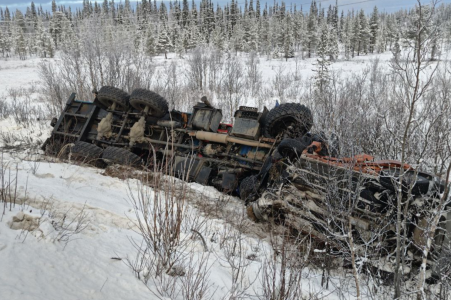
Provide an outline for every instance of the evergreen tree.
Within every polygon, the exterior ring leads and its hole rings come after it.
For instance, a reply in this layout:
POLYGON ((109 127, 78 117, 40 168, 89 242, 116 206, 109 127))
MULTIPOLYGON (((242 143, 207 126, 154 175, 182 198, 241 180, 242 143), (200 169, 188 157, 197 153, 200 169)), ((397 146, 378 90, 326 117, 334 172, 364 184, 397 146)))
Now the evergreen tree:
POLYGON ((225 42, 224 35, 221 28, 218 25, 215 29, 215 30, 213 33, 213 45, 219 50, 223 51, 225 48, 225 42))
POLYGON ((191 18, 190 22, 193 23, 191 24, 197 26, 198 24, 198 16, 197 7, 194 1, 195 0, 192 0, 192 7, 191 14, 191 18))
POLYGON ((290 14, 286 17, 285 28, 284 41, 283 45, 284 53, 284 57, 287 62, 288 58, 290 58, 294 57, 294 42, 293 33, 290 14))
POLYGON ((370 18, 370 35, 369 50, 372 54, 373 53, 376 47, 377 43, 379 24, 379 15, 377 7, 375 6, 373 10, 372 14, 370 18))
POLYGON ((3 58, 5 55, 5 48, 6 50, 5 43, 5 38, 2 32, 2 30, 0 30, 0 53, 1 51, 3 58))
POLYGON ((43 55, 45 40, 44 41, 45 34, 41 18, 39 16, 37 19, 37 24, 35 32, 35 47, 34 51, 36 55, 40 57, 44 57, 43 55))
POLYGON ((327 26, 329 27, 328 32, 328 38, 327 55, 329 56, 329 60, 331 61, 335 61, 338 57, 339 52, 338 39, 338 35, 336 29, 332 26, 327 26))
POLYGON ((329 28, 324 20, 321 25, 321 29, 319 42, 317 52, 316 67, 314 79, 314 96, 317 101, 321 102, 325 102, 325 93, 328 87, 330 80, 329 70, 330 62, 328 58, 327 58, 329 50, 329 28))
POLYGON ((183 0, 182 17, 182 27, 186 27, 187 23, 188 25, 189 13, 189 9, 188 0, 183 0))
POLYGON ((359 17, 354 17, 353 19, 353 23, 351 39, 351 56, 354 57, 354 54, 356 51, 358 56, 360 52, 361 42, 360 36, 361 30, 361 23, 359 17))
MULTIPOLYGON (((415 56, 418 48, 422 47, 421 43, 427 39, 432 37, 431 41, 434 42, 438 36, 437 34, 438 26, 434 26, 433 19, 434 10, 435 8, 428 5, 420 6, 416 5, 412 13, 408 16, 407 20, 408 24, 407 23, 406 31, 402 34, 407 38, 405 39, 407 46, 415 48, 415 56)), ((436 51, 437 47, 432 47, 432 51, 436 51)))
POLYGON ((355 55, 353 54, 354 48, 354 39, 352 19, 351 19, 349 15, 344 21, 344 25, 342 35, 342 42, 344 45, 345 58, 348 60, 355 55))
POLYGON ((104 15, 108 15, 109 11, 109 7, 108 0, 104 0, 102 6, 102 10, 104 15))
POLYGON ((396 40, 397 40, 399 31, 398 30, 398 26, 396 22, 396 20, 394 16, 388 16, 387 19, 386 34, 389 50, 392 50, 393 45, 396 40))
POLYGON ((167 8, 164 2, 161 2, 159 9, 159 17, 160 21, 166 22, 168 19, 168 15, 167 8))
POLYGON ((56 11, 53 15, 50 24, 50 33, 53 39, 54 45, 55 48, 58 49, 60 40, 61 40, 61 36, 63 33, 63 25, 67 24, 68 20, 67 19, 63 13, 59 11, 56 11))
POLYGON ((242 27, 239 23, 235 25, 232 36, 230 44, 231 47, 233 47, 229 50, 232 50, 236 52, 237 54, 239 51, 243 51, 244 47, 245 47, 244 42, 244 32, 242 27))
POLYGON ((183 56, 185 53, 186 52, 185 47, 184 40, 185 42, 185 34, 186 34, 184 30, 180 30, 178 34, 176 35, 175 40, 175 51, 180 58, 183 58, 183 56))
POLYGON ((378 53, 381 53, 386 51, 386 47, 387 45, 386 41, 387 39, 385 29, 385 27, 383 23, 379 26, 376 40, 376 49, 378 53))
POLYGON ((257 0, 256 5, 256 14, 255 14, 257 19, 261 19, 260 18, 261 13, 260 0, 257 0))
POLYGON ((35 5, 33 1, 31 3, 31 16, 34 30, 35 29, 37 28, 37 14, 35 5))
POLYGON ((172 46, 168 33, 167 25, 163 22, 160 26, 160 30, 156 47, 157 52, 160 53, 164 53, 165 55, 165 59, 167 59, 167 54, 171 48, 172 46))
POLYGON ((359 14, 360 29, 359 36, 358 56, 359 54, 363 52, 364 54, 368 53, 368 49, 370 42, 370 30, 368 20, 362 8, 359 14))
POLYGON ((304 26, 304 17, 301 10, 301 12, 294 14, 293 19, 293 33, 294 45, 295 49, 299 50, 301 42, 305 35, 304 26))
POLYGON ((339 42, 343 43, 343 35, 345 22, 344 13, 343 10, 341 14, 339 26, 338 33, 339 42))
POLYGON ((401 48, 399 40, 399 36, 397 35, 395 38, 394 45, 392 50, 393 56, 393 60, 394 58, 395 62, 398 62, 400 57, 401 52, 401 48))
POLYGON ((52 0, 52 6, 51 4, 52 9, 52 13, 55 13, 57 10, 56 1, 54 0, 52 0))
POLYGON ((24 33, 26 30, 26 26, 24 17, 21 11, 17 9, 16 8, 15 19, 15 23, 24 33))
POLYGON ((318 37, 317 38, 318 24, 318 20, 317 13, 318 11, 315 0, 313 0, 311 4, 310 11, 308 18, 307 25, 307 36, 305 40, 305 49, 306 49, 308 53, 308 57, 311 58, 313 53, 314 53, 316 48, 318 37))
POLYGON ((256 51, 257 51, 258 47, 258 41, 257 33, 258 27, 256 22, 253 21, 256 19, 245 19, 243 22, 244 33, 244 37, 243 50, 247 52, 256 51))
POLYGON ((189 31, 189 35, 187 35, 188 40, 187 43, 187 47, 184 48, 186 49, 193 49, 197 47, 201 42, 202 40, 200 35, 199 28, 194 21, 192 21, 190 22, 189 31))

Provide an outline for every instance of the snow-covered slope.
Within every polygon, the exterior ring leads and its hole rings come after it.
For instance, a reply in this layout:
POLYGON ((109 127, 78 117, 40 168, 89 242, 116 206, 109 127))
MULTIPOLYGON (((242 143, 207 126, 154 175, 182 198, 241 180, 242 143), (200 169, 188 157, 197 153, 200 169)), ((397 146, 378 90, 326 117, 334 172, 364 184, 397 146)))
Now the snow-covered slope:
MULTIPOLYGON (((0 168, 3 174, 0 178, 0 185, 10 185, 5 190, 10 198, 16 197, 15 203, 5 202, 0 208, 0 299, 158 299, 161 295, 162 283, 152 279, 145 285, 127 264, 127 258, 133 261, 137 251, 132 241, 140 241, 141 237, 136 231, 136 213, 130 201, 137 194, 139 184, 136 179, 121 179, 104 175, 104 170, 43 157, 38 148, 51 131, 48 120, 32 120, 25 124, 18 121, 12 116, 0 120, 0 168)), ((225 196, 210 187, 188 184, 191 197, 188 209, 190 216, 201 216, 202 232, 209 251, 205 251, 202 241, 186 229, 183 233, 187 240, 185 264, 189 265, 189 258, 199 261, 199 256, 206 255, 206 283, 211 299, 228 299, 233 296, 244 299, 255 297, 262 294, 262 276, 265 264, 272 255, 269 235, 258 224, 255 231, 248 228, 254 226, 249 220, 243 221, 248 230, 244 233, 239 231, 231 219, 245 220, 245 209, 237 198, 225 196), (240 253, 243 264, 238 284, 233 282, 234 273, 226 243, 236 236, 244 247, 240 253), (206 209, 199 209, 199 199, 208 202, 209 207, 222 207, 226 213, 209 216, 206 209)), ((30 89, 39 79, 37 68, 38 60, 11 60, 0 62, 0 99, 10 104, 17 100, 11 97, 10 89, 30 89)), ((328 297, 326 299, 353 298, 352 276, 332 275, 329 288, 321 287, 321 271, 306 266, 302 272, 301 288, 305 299, 328 297), (346 285, 346 293, 343 297, 342 285, 346 285)), ((279 68, 290 70, 295 69, 294 63, 280 60, 262 61, 260 66, 266 80, 271 80, 279 68)), ((348 74, 367 66, 371 56, 351 62, 339 62, 333 65, 333 69, 342 70, 348 74)), ((301 62, 301 74, 307 78, 312 75, 315 59, 301 62)), ((182 280, 177 285, 179 291, 172 294, 172 299, 183 299, 182 280)), ((39 94, 36 90, 33 97, 44 109, 46 104, 39 102, 39 94)), ((390 54, 383 54, 381 58, 387 62, 390 54)))

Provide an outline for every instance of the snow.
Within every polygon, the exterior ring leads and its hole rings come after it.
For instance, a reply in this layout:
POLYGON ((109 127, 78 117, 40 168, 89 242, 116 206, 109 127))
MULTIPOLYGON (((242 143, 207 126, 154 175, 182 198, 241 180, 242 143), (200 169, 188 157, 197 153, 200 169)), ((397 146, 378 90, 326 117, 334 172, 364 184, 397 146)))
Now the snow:
POLYGON ((20 60, 16 58, 12 58, 7 60, 3 58, 0 61, 0 76, 1 88, 0 92, 5 91, 12 88, 22 88, 27 87, 41 80, 37 71, 37 68, 42 59, 38 58, 32 58, 25 60, 20 60))
MULTIPOLYGON (((2 165, 11 165, 11 176, 15 176, 17 170, 17 187, 18 195, 27 195, 25 203, 7 206, 0 225, 0 293, 3 299, 56 299, 62 295, 67 299, 123 299, 132 293, 134 298, 149 297, 149 290, 133 274, 123 261, 112 259, 114 257, 125 259, 136 252, 129 239, 140 240, 139 235, 134 231, 131 221, 134 215, 130 206, 128 194, 136 180, 123 180, 102 175, 103 170, 94 168, 63 163, 41 162, 36 171, 29 167, 32 162, 4 153, 2 165), (75 219, 82 209, 87 213, 87 228, 79 234, 74 234, 67 243, 59 241, 55 223, 61 220, 60 214, 67 215, 67 220, 75 219), (38 229, 31 231, 10 228, 13 219, 20 220, 25 217, 40 219, 38 229)), ((229 269, 218 242, 209 238, 213 232, 220 234, 233 229, 221 220, 212 220, 205 232, 208 248, 213 252, 208 261, 211 266, 211 281, 218 290, 217 294, 226 294, 231 285, 229 269)), ((270 253, 268 245, 259 243, 254 237, 243 237, 244 248, 243 255, 247 256, 252 254, 256 256, 252 261, 247 262, 247 275, 250 279, 258 273, 265 255, 270 253)), ((203 187, 197 184, 191 184, 194 191, 202 193, 205 191, 204 196, 217 198, 221 195, 210 187, 203 187)), ((310 290, 320 291, 319 278, 315 274, 308 283, 310 290)), ((200 241, 192 241, 189 251, 200 253, 204 251, 200 241)), ((5 177, 9 178, 8 171, 5 177)))

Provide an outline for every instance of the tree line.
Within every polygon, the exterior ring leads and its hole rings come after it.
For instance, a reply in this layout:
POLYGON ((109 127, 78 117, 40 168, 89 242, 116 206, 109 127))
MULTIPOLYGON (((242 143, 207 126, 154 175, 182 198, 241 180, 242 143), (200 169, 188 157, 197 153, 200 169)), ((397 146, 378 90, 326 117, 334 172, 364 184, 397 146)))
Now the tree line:
MULTIPOLYGON (((51 13, 32 3, 24 13, 20 10, 11 11, 8 7, 0 8, 0 52, 3 57, 18 56, 23 59, 30 57, 53 57, 57 50, 68 48, 77 49, 86 31, 100 28, 104 42, 123 43, 133 45, 133 50, 152 56, 174 52, 182 58, 189 51, 199 46, 206 45, 228 52, 253 52, 273 58, 283 58, 287 59, 299 56, 303 58, 324 57, 330 62, 340 58, 348 59, 370 53, 379 53, 390 50, 396 52, 408 46, 413 37, 411 31, 417 19, 418 13, 415 8, 391 13, 381 13, 376 6, 369 16, 362 10, 340 10, 339 4, 323 7, 314 0, 308 9, 294 4, 287 5, 284 1, 271 5, 245 0, 244 7, 234 0, 223 6, 213 4, 211 0, 203 0, 198 4, 186 0, 155 3, 157 1, 143 0, 132 6, 129 0, 117 4, 113 0, 100 3, 85 0, 82 7, 72 11, 71 7, 59 6, 53 0, 51 13)), ((441 43, 449 41, 451 30, 450 20, 451 6, 443 4, 432 8, 435 16, 425 28, 428 33, 434 31, 436 45, 430 53, 430 59, 434 60, 438 57, 441 43)))

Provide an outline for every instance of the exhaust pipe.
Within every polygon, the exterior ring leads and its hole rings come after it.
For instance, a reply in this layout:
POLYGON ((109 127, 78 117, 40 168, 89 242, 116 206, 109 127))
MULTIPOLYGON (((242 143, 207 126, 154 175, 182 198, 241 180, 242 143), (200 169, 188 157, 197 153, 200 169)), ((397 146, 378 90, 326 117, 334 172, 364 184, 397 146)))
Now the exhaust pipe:
POLYGON ((195 137, 200 140, 204 140, 214 142, 225 144, 229 143, 227 142, 235 143, 248 146, 271 149, 272 145, 261 143, 258 141, 248 140, 230 136, 223 134, 202 131, 198 131, 195 133, 195 137))

